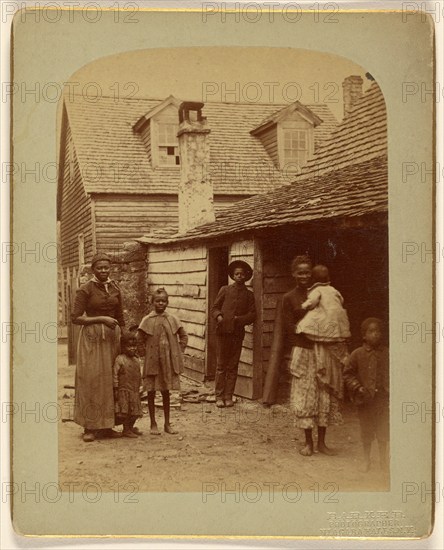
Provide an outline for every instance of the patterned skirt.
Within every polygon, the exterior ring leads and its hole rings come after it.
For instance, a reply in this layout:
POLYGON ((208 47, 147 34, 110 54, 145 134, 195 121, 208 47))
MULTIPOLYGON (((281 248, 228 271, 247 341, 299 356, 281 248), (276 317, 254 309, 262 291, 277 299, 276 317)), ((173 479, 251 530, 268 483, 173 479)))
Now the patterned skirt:
POLYGON ((318 426, 325 427, 329 425, 342 423, 341 402, 343 395, 343 383, 342 379, 343 359, 347 354, 345 344, 326 345, 315 343, 313 348, 293 347, 290 369, 292 375, 290 405, 295 417, 295 426, 304 429, 312 429, 318 426))

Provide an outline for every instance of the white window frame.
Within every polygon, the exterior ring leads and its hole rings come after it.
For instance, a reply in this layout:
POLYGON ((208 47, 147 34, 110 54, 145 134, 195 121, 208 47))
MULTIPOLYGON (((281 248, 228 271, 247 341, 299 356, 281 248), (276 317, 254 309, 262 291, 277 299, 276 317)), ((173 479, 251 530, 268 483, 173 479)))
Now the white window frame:
POLYGON ((151 129, 151 152, 153 167, 163 169, 163 168, 172 169, 180 169, 180 164, 165 164, 160 161, 159 147, 179 147, 178 141, 177 139, 177 143, 165 144, 159 144, 159 125, 164 124, 173 124, 178 127, 178 123, 177 119, 170 116, 159 116, 158 120, 155 118, 151 119, 150 127, 151 129))
POLYGON ((280 169, 290 172, 298 173, 300 170, 306 163, 313 154, 314 150, 314 141, 313 126, 309 123, 302 120, 300 121, 286 121, 278 124, 278 147, 279 163, 280 169), (303 164, 297 164, 286 161, 285 156, 285 131, 294 131, 304 131, 306 138, 306 144, 307 146, 305 163, 303 164))

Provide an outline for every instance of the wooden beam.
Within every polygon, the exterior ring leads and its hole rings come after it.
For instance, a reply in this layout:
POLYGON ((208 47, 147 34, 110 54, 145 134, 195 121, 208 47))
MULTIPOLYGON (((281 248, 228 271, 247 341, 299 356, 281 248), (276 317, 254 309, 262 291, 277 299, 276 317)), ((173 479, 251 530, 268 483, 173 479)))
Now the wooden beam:
POLYGON ((90 208, 91 217, 92 239, 92 255, 95 255, 97 252, 97 248, 96 227, 96 218, 95 199, 92 195, 90 198, 90 208))
POLYGON ((263 369, 262 366, 262 326, 263 322, 262 307, 263 300, 262 299, 263 293, 262 246, 259 239, 255 239, 254 244, 254 258, 253 269, 254 273, 253 286, 253 292, 255 297, 256 315, 256 319, 253 328, 253 380, 252 399, 258 399, 262 394, 262 383, 263 385, 262 374, 263 369))

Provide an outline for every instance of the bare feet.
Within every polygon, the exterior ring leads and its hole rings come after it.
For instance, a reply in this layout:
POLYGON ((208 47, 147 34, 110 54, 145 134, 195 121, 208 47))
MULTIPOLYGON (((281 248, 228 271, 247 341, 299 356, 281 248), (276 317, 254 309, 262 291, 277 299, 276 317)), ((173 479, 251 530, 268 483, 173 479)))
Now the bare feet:
POLYGON ((165 424, 164 426, 164 430, 166 433, 173 434, 177 434, 178 432, 172 428, 170 424, 165 424))
POLYGON ((337 453, 333 450, 329 448, 324 444, 319 445, 318 443, 318 452, 329 456, 333 456, 337 453))
POLYGON ((160 435, 160 432, 158 428, 157 424, 152 424, 150 428, 150 434, 153 435, 160 435))
POLYGON ((123 438, 124 437, 131 438, 138 438, 138 436, 130 430, 124 430, 122 433, 123 438))
POLYGON ((219 399, 216 402, 216 407, 220 408, 224 408, 225 406, 225 404, 223 400, 219 399))
POLYGON ((233 407, 235 403, 234 402, 232 399, 229 399, 225 400, 225 406, 228 407, 233 407))
POLYGON ((299 452, 301 455, 306 456, 311 456, 313 453, 313 447, 309 445, 305 445, 299 452))

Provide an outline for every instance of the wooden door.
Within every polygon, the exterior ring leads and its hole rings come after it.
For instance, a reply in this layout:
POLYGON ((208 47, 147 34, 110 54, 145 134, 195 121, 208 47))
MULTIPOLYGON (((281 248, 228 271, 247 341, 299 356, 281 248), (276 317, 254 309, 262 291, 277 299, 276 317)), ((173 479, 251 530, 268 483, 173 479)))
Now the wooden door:
POLYGON ((205 380, 212 380, 215 378, 216 366, 216 323, 211 314, 211 309, 220 288, 224 285, 228 284, 228 278, 227 269, 229 261, 229 251, 228 247, 216 247, 208 249, 208 284, 207 307, 207 323, 206 332, 207 336, 206 355, 206 359, 205 380))

